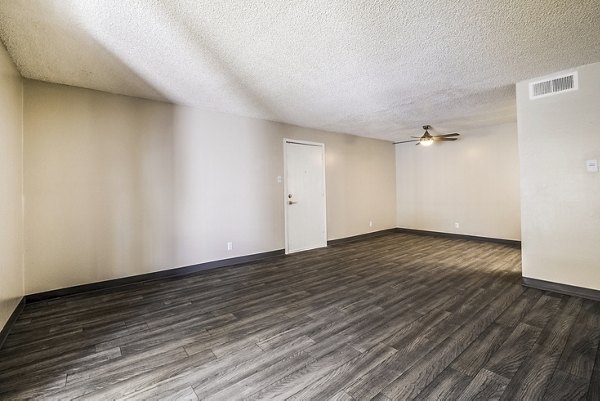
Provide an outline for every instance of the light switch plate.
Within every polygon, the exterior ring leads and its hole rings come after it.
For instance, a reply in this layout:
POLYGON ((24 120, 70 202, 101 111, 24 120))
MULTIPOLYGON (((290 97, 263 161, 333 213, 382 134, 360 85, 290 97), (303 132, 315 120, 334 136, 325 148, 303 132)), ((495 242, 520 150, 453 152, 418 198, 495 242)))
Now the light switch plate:
POLYGON ((587 172, 593 173, 597 173, 599 171, 598 164, 598 160, 594 160, 596 159, 592 160, 587 160, 586 162, 586 166, 587 172))

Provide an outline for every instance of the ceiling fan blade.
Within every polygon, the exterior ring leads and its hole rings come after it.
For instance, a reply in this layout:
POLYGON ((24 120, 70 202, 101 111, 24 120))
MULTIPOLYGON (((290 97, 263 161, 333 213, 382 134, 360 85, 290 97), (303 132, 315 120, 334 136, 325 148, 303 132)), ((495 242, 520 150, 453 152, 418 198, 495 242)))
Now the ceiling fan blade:
POLYGON ((437 137, 433 137, 434 141, 455 141, 459 139, 457 138, 451 138, 437 137))
POLYGON ((418 142, 418 140, 408 140, 404 141, 401 141, 392 143, 395 144, 393 145, 403 143, 414 142, 418 142))
POLYGON ((449 134, 436 135, 433 137, 439 137, 443 138, 448 137, 456 137, 460 135, 459 133, 453 133, 449 134))
POLYGON ((420 139, 422 136, 411 136, 411 138, 416 138, 420 139))
POLYGON ((420 141, 415 144, 416 146, 420 145, 420 141))

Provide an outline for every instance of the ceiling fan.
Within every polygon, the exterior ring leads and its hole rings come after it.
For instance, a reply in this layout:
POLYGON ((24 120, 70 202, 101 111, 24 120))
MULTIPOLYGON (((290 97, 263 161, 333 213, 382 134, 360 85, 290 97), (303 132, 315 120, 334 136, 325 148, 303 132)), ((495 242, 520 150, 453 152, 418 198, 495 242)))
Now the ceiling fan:
POLYGON ((414 136, 410 136, 417 139, 413 139, 404 141, 394 142, 394 146, 396 144, 413 142, 417 142, 416 145, 429 146, 435 142, 446 141, 455 141, 458 139, 459 133, 454 133, 439 135, 432 135, 427 131, 433 128, 429 125, 424 125, 423 128, 425 132, 422 136, 418 137, 414 136))

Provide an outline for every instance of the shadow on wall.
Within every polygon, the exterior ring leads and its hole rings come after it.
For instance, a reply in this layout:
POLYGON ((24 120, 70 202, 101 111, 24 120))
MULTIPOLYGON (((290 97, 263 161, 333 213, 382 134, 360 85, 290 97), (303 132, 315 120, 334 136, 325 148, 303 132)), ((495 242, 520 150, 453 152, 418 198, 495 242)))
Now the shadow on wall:
POLYGON ((282 139, 279 124, 205 112, 185 107, 178 107, 176 112, 175 141, 175 179, 178 184, 176 191, 178 195, 176 209, 178 256, 182 265, 198 263, 200 255, 206 260, 237 256, 283 248, 283 223, 282 184, 277 184, 276 175, 282 175, 282 139), (228 252, 225 245, 233 240, 233 250, 228 252))
MULTIPOLYGON (((33 259, 30 264, 40 269, 51 262, 57 268, 64 267, 77 283, 136 274, 168 265, 175 259, 173 212, 174 214, 175 175, 173 134, 175 125, 173 105, 74 89, 50 88, 62 103, 51 118, 52 124, 44 124, 43 133, 28 133, 26 147, 41 154, 27 161, 33 176, 28 187, 33 197, 29 204, 40 212, 40 217, 56 220, 28 232, 33 259), (44 185, 43 179, 55 183, 50 194, 35 190, 44 185), (56 143, 55 147, 38 141, 40 135, 46 135, 56 143), (56 242, 52 248, 44 246, 48 240, 56 242), (51 204, 54 210, 43 210, 51 204)), ((55 283, 54 288, 62 287, 64 283, 55 283)))
POLYGON ((81 284, 283 248, 283 219, 282 186, 275 178, 282 173, 282 130, 280 124, 206 112, 187 107, 26 80, 26 193, 29 217, 26 222, 28 293, 81 284), (227 251, 226 243, 231 241, 234 249, 227 251))
POLYGON ((123 277, 174 266, 176 258, 176 225, 175 218, 177 175, 175 161, 175 107, 169 104, 26 80, 25 129, 25 190, 28 212, 25 224, 27 292, 31 293, 119 277, 123 277))
MULTIPOLYGON (((29 121, 25 147, 28 155, 26 192, 30 217, 26 225, 28 293, 176 267, 283 247, 283 222, 282 187, 275 184, 275 177, 282 174, 282 135, 278 124, 206 113, 186 107, 45 84, 27 80, 28 92, 35 95, 27 103, 29 121), (225 243, 234 241, 234 252, 227 252, 225 243)), ((135 67, 143 64, 145 60, 124 60, 101 41, 104 36, 80 21, 71 26, 60 45, 69 48, 71 34, 86 38, 86 48, 79 52, 60 51, 56 54, 74 54, 73 65, 81 66, 66 84, 76 86, 81 75, 109 73, 103 79, 126 76, 128 80, 116 84, 113 92, 119 93, 119 86, 136 89, 140 96, 174 100, 162 87, 159 76, 151 76, 135 67)), ((167 15, 170 21, 179 20, 179 36, 190 31, 202 36, 207 48, 197 48, 194 56, 213 65, 245 103, 255 107, 257 112, 275 116, 279 111, 251 89, 246 78, 239 76, 219 54, 217 45, 208 43, 210 38, 182 16, 167 15)))

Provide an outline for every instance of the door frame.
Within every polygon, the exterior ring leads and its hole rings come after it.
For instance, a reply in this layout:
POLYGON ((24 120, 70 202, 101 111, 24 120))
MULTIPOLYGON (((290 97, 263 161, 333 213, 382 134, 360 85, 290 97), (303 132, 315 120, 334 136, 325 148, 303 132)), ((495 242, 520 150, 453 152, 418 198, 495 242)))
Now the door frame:
POLYGON ((327 202, 326 179, 326 171, 325 144, 316 142, 286 138, 283 138, 284 183, 283 203, 284 207, 284 216, 285 248, 285 254, 289 254, 289 238, 288 231, 289 227, 288 218, 288 185, 288 171, 286 145, 288 143, 293 143, 301 145, 315 146, 321 148, 322 162, 323 160, 322 166, 323 188, 324 193, 323 200, 324 205, 323 219, 323 224, 325 228, 324 237, 324 246, 327 246, 327 202))

